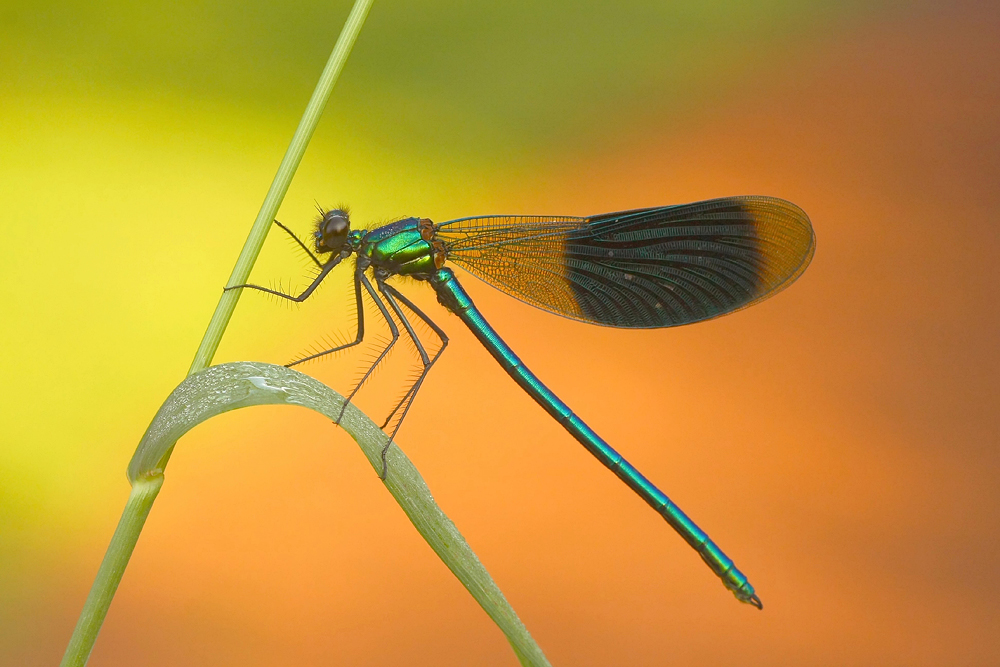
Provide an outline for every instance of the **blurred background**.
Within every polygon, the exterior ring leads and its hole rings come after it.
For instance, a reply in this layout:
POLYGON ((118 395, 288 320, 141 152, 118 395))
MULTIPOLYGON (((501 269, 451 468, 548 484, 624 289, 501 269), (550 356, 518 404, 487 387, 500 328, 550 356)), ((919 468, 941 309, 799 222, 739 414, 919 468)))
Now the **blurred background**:
MULTIPOLYGON (((579 324, 527 307, 468 276, 467 288, 502 335, 551 388, 686 510, 746 572, 765 603, 763 613, 736 602, 680 538, 512 383, 457 319, 440 309, 426 284, 401 284, 449 333, 452 343, 420 394, 397 439, 555 665, 983 665, 1000 663, 1000 488, 998 261, 1000 257, 1000 8, 994 3, 762 1, 483 3, 378 1, 374 6, 278 218, 307 233, 318 205, 351 204, 355 223, 370 225, 410 214, 439 220, 486 213, 588 214, 740 194, 767 194, 792 200, 810 213, 819 241, 814 262, 797 283, 772 300, 725 318, 675 330, 623 331, 579 324)), ((60 658, 129 491, 124 469, 143 431, 166 395, 182 380, 284 150, 350 7, 348 2, 4 2, 0 17, 0 665, 54 665, 60 658)), ((516 665, 505 639, 410 525, 349 437, 317 414, 292 408, 258 408, 222 415, 182 439, 92 656, 92 665, 516 665)), ((283 364, 327 337, 352 335, 348 275, 341 273, 299 309, 245 293, 215 361, 251 359, 283 364)), ((262 284, 304 285, 304 264, 284 237, 272 231, 252 278, 262 284)), ((403 349, 358 400, 378 420, 415 361, 403 349)), ((344 391, 371 348, 304 369, 344 391)))

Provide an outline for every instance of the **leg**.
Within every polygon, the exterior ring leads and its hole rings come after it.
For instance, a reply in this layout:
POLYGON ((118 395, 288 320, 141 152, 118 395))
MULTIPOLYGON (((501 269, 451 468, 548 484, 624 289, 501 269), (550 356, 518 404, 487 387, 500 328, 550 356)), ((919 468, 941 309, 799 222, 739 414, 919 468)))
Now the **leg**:
POLYGON ((357 323, 357 332, 356 337, 352 342, 313 354, 307 356, 289 363, 285 366, 290 368, 296 365, 358 345, 364 339, 364 310, 362 297, 360 276, 364 274, 356 268, 354 280, 356 301, 357 323))
POLYGON ((255 289, 300 303, 310 296, 324 278, 344 257, 333 257, 324 265, 306 245, 297 236, 293 231, 275 219, 273 223, 283 230, 305 251, 312 261, 320 270, 319 274, 305 291, 297 296, 287 294, 278 290, 274 290, 251 284, 247 284, 225 287, 224 291, 243 288, 255 289))
POLYGON ((379 309, 390 329, 392 339, 386 346, 371 365, 345 400, 341 410, 334 422, 339 425, 347 406, 363 385, 371 376, 375 369, 385 358, 399 337, 398 328, 383 303, 367 278, 364 274, 363 269, 357 269, 357 277, 379 309))
POLYGON ((383 430, 389 424, 393 416, 402 409, 399 419, 393 429, 385 446, 382 451, 382 472, 380 476, 384 481, 387 470, 386 456, 389 447, 409 409, 412 404, 416 394, 433 365, 438 359, 448 345, 448 337, 438 326, 406 297, 390 285, 383 283, 379 283, 379 288, 386 300, 404 325, 409 336, 414 343, 421 357, 423 368, 421 373, 389 415, 382 426, 383 430), (397 299, 431 328, 441 341, 441 346, 435 353, 433 358, 429 358, 427 353, 402 310, 396 301, 397 299))
POLYGON ((406 326, 411 338, 416 346, 424 364, 424 368, 420 375, 391 413, 384 424, 383 429, 388 424, 391 418, 408 398, 412 399, 429 370, 447 347, 449 340, 446 334, 425 314, 400 292, 390 285, 384 283, 380 285, 386 298, 394 308, 397 314, 406 326), (441 346, 430 360, 398 305, 395 300, 400 301, 434 331, 441 341, 441 346))
POLYGON ((260 291, 271 294, 296 302, 301 303, 311 295, 330 271, 340 263, 345 256, 339 255, 330 259, 327 263, 323 265, 320 272, 309 286, 300 294, 296 296, 279 291, 251 284, 245 284, 225 287, 224 291, 246 288, 254 289, 260 291))
POLYGON ((273 223, 280 227, 283 230, 305 251, 317 267, 322 268, 323 264, 307 246, 298 237, 294 232, 278 221, 274 219, 273 223))

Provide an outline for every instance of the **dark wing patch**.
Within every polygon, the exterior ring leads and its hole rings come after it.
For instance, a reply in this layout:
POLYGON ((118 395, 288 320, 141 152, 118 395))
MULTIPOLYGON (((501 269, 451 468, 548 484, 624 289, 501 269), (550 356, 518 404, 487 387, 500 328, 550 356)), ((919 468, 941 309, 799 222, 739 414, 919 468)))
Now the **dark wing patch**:
POLYGON ((750 196, 717 199, 690 204, 628 211, 581 218, 492 216, 459 220, 439 225, 438 234, 448 249, 448 258, 498 288, 530 304, 567 317, 615 327, 644 328, 675 326, 717 317, 765 299, 793 282, 806 269, 816 245, 808 216, 794 204, 775 198, 750 196))

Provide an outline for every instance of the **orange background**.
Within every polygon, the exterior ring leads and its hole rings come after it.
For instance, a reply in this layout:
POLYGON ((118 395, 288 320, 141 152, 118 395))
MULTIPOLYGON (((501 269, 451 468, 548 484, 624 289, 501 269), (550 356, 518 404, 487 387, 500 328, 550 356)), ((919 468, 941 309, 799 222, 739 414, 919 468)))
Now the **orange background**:
MULTIPOLYGON (((422 134, 392 125, 391 109, 430 103, 404 96, 406 82, 381 80, 381 93, 403 92, 367 116, 348 102, 365 84, 380 32, 400 9, 377 4, 280 218, 305 231, 314 197, 327 206, 349 201, 356 221, 516 212, 577 215, 749 193, 789 198, 809 212, 818 236, 816 259, 797 284, 772 300, 721 320, 673 330, 625 331, 582 325, 532 309, 466 276, 464 282, 484 314, 542 380, 691 515, 746 572, 766 605, 762 613, 737 603, 678 536, 516 387, 456 319, 442 311, 425 285, 401 286, 449 332, 452 343, 418 398, 397 439, 555 665, 982 665, 1000 662, 998 434, 1000 201, 1000 12, 983 2, 946 10, 913 4, 852 11, 773 35, 752 54, 708 50, 668 66, 706 68, 705 84, 675 84, 692 101, 666 102, 637 78, 620 110, 604 101, 552 132, 531 105, 502 117, 493 144, 476 144, 483 127, 457 124, 422 134), (527 123, 545 152, 500 140, 524 133, 527 123)), ((0 664, 55 665, 62 652, 128 492, 123 470, 146 424, 184 373, 298 115, 294 108, 255 106, 235 94, 208 95, 194 84, 145 89, 114 79, 71 84, 74 51, 32 60, 31 35, 2 52, 18 69, 0 106, 4 337, 0 494, 0 664)), ((91 659, 92 665, 516 665, 502 635, 415 532, 349 438, 315 413, 261 407, 221 416, 182 439, 91 659)), ((216 361, 255 359, 283 363, 326 334, 351 331, 343 317, 347 280, 295 311, 245 294, 216 361)), ((302 282, 288 246, 273 234, 254 279, 302 282)), ((398 354, 360 401, 376 418, 408 366, 398 354)), ((363 355, 307 368, 343 390, 363 355)), ((618 92, 612 77, 581 83, 581 100, 618 92)), ((458 118, 477 116, 472 93, 453 103, 458 118)), ((467 41, 442 39, 442 49, 463 49, 467 41)))

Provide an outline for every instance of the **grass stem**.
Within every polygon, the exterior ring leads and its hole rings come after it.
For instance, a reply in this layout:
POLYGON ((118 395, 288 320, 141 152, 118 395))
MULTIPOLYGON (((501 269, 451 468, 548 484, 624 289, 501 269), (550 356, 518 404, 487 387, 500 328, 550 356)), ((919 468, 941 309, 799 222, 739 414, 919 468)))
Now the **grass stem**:
MULTIPOLYGON (((348 18, 277 171, 226 286, 242 285, 246 283, 279 208, 345 63, 374 0, 357 0, 348 18)), ((238 301, 242 290, 230 290, 223 293, 189 370, 189 375, 207 367, 211 362, 238 301)))
POLYGON ((149 512, 163 482, 162 473, 134 482, 125 508, 94 581, 59 667, 83 667, 87 662, 110 605, 129 561, 149 512))
MULTIPOLYGON (((282 201, 374 0, 356 0, 268 191, 227 284, 236 285, 246 282, 282 201)), ((97 636, 163 479, 162 472, 170 454, 170 448, 165 453, 157 474, 148 480, 132 479, 133 489, 91 589, 61 663, 62 667, 85 665, 96 641, 97 636)), ((241 290, 223 291, 223 293, 189 370, 190 375, 210 365, 238 301, 241 290)))

